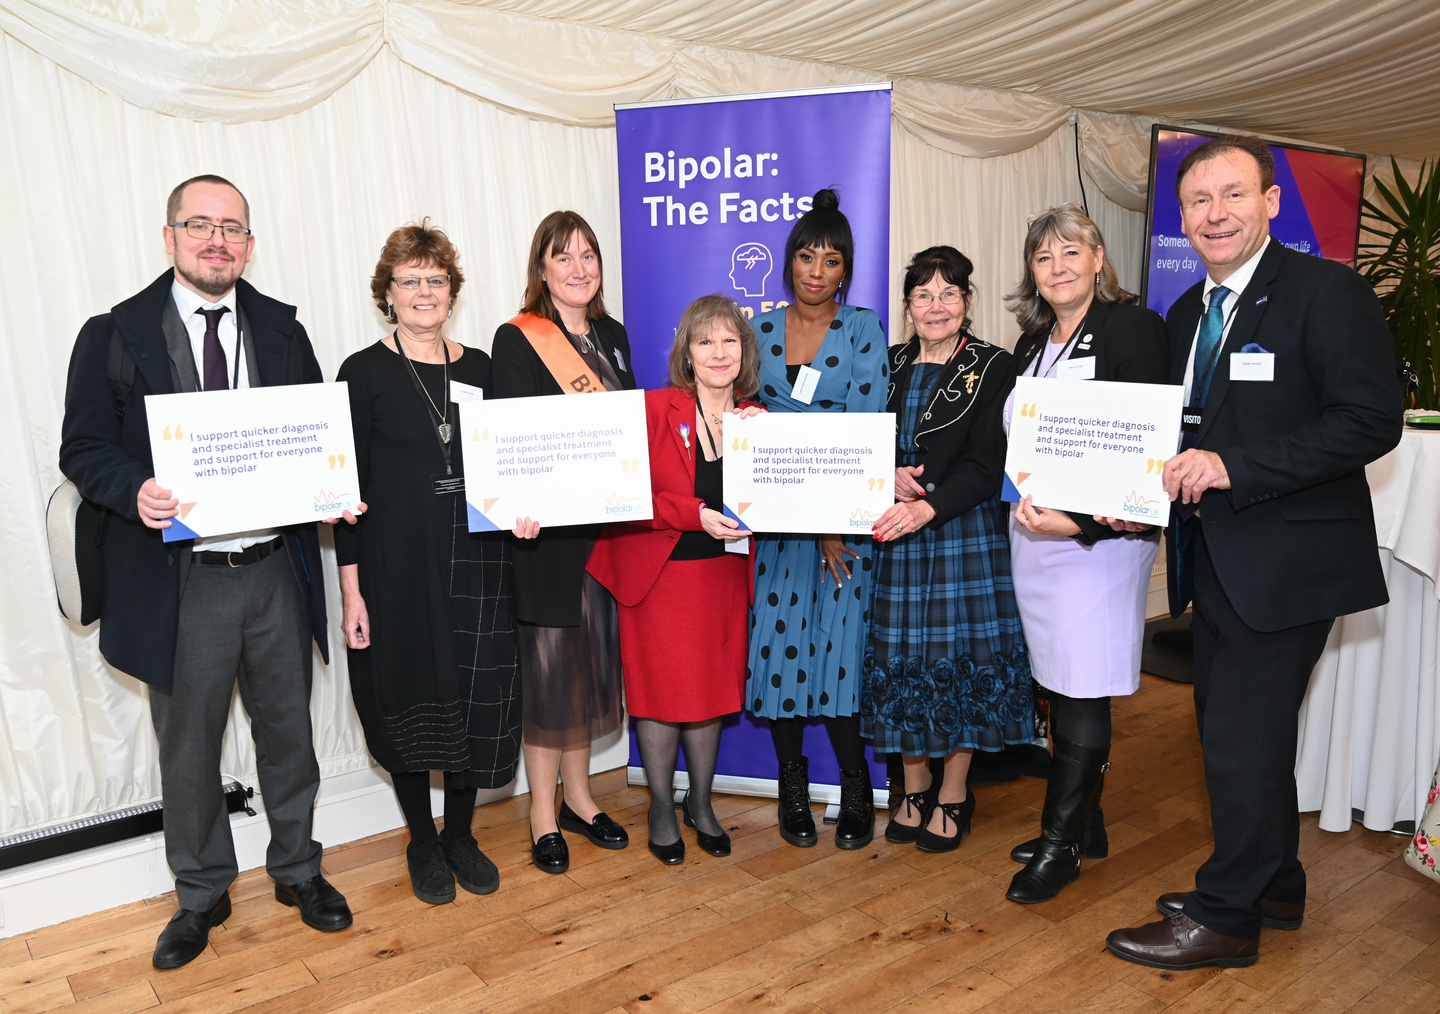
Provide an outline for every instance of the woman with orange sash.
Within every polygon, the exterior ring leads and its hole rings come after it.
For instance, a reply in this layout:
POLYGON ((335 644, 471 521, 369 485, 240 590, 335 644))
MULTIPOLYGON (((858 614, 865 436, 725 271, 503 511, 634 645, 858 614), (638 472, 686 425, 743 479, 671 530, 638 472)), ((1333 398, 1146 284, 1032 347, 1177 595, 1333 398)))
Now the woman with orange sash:
MULTIPOLYGON (((533 863, 544 872, 563 873, 569 868, 569 851, 560 829, 583 835, 600 848, 619 849, 628 845, 627 831, 596 806, 589 789, 590 742, 619 730, 622 718, 617 608, 611 594, 584 570, 600 525, 568 526, 542 532, 530 519, 517 519, 514 571, 516 628, 523 696, 523 751, 532 799, 530 818, 533 863), (565 786, 557 819, 555 803, 557 776, 565 786)), ((635 388, 625 328, 604 312, 601 254, 593 230, 578 213, 563 211, 549 214, 536 230, 528 260, 526 292, 520 314, 497 329, 492 348, 495 398, 597 393, 635 388)))

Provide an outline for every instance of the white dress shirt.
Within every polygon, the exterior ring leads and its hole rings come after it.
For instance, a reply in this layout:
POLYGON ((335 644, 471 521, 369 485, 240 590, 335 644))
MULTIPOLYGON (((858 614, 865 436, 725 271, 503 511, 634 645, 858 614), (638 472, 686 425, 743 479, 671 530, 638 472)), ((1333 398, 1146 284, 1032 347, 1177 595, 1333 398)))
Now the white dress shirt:
POLYGON ((1222 348, 1234 319, 1241 295, 1252 279, 1259 262, 1272 239, 1268 236, 1260 249, 1223 281, 1218 283, 1207 274, 1202 292, 1202 306, 1201 319, 1192 338, 1188 359, 1183 377, 1184 393, 1183 405, 1191 405, 1191 391, 1194 368, 1194 356, 1200 328, 1209 305, 1210 292, 1218 285, 1223 285, 1230 291, 1222 302, 1224 321, 1221 339, 1222 348))

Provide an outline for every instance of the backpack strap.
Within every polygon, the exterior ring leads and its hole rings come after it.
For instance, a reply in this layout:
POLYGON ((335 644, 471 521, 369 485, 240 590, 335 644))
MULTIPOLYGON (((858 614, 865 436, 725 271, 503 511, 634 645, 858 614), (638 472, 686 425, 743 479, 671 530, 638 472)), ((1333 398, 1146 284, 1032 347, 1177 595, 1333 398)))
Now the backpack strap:
POLYGON ((115 411, 118 419, 123 422, 129 394, 134 385, 135 369, 134 360, 117 328, 112 327, 112 332, 107 365, 107 379, 112 390, 115 411))

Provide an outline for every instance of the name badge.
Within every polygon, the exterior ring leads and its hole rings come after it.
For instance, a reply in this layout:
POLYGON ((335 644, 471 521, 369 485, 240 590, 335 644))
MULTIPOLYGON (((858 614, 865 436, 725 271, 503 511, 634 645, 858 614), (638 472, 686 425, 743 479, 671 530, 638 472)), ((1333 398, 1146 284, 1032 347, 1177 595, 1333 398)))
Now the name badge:
POLYGON ((741 555, 748 555, 750 547, 750 536, 745 538, 733 541, 726 541, 724 550, 728 553, 733 553, 741 555))
POLYGON ((484 397, 482 388, 452 380, 450 384, 450 400, 457 403, 468 401, 482 401, 484 397))
POLYGON ((465 480, 463 476, 434 475, 432 479, 433 493, 437 496, 446 496, 463 494, 465 489, 465 480))
POLYGON ((1203 409, 1195 406, 1186 406, 1182 411, 1181 430, 1187 432, 1197 432, 1203 421, 1203 409))
POLYGON ((1084 357, 1076 359, 1069 359, 1059 364, 1056 374, 1057 379, 1072 380, 1084 380, 1095 379, 1095 357, 1084 357))
POLYGON ((810 404, 822 373, 807 365, 801 365, 796 380, 792 388, 792 397, 803 404, 810 404))
POLYGON ((1255 381, 1272 382, 1274 378, 1274 367, 1275 353, 1232 353, 1230 360, 1230 380, 1235 381, 1255 381))

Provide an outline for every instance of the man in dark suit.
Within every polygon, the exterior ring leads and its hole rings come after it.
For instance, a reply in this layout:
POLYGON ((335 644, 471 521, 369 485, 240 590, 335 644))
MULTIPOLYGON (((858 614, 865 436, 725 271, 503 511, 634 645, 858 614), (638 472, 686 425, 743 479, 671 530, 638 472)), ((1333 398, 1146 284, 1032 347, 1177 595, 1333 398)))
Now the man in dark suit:
POLYGON ((161 532, 178 513, 178 501, 155 481, 144 401, 145 395, 322 381, 320 368, 294 308, 262 295, 240 277, 254 249, 248 203, 235 186, 217 176, 200 176, 179 185, 170 195, 163 237, 175 266, 141 292, 86 322, 76 342, 68 375, 60 464, 84 496, 109 508, 103 535, 102 653, 112 666, 149 684, 151 713, 159 744, 167 860, 175 876, 180 909, 161 934, 153 957, 157 968, 178 968, 205 950, 209 930, 231 914, 228 887, 239 872, 220 777, 220 751, 236 681, 252 722, 259 783, 272 834, 266 860, 279 902, 298 907, 305 924, 326 931, 348 927, 353 919, 344 899, 320 874, 321 845, 311 838, 313 802, 320 782, 309 715, 313 637, 329 660, 317 533, 313 524, 166 544, 161 532))
POLYGON ((1294 773, 1300 704, 1335 617, 1387 602, 1364 466, 1397 444, 1403 423, 1389 334, 1378 300, 1366 282, 1349 267, 1286 249, 1269 237, 1269 222, 1280 210, 1272 152, 1255 137, 1223 137, 1197 148, 1180 165, 1176 183, 1185 231, 1208 276, 1179 299, 1168 314, 1172 382, 1186 387, 1182 449, 1163 469, 1172 502, 1170 574, 1172 612, 1178 615, 1194 598, 1195 699, 1214 834, 1214 854, 1197 870, 1194 892, 1162 895, 1156 904, 1166 920, 1109 934, 1107 948, 1125 959, 1161 968, 1240 967, 1256 961, 1261 926, 1293 930, 1304 919, 1305 875, 1298 857, 1299 819, 1294 773))

